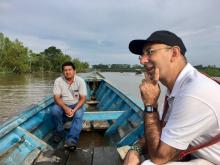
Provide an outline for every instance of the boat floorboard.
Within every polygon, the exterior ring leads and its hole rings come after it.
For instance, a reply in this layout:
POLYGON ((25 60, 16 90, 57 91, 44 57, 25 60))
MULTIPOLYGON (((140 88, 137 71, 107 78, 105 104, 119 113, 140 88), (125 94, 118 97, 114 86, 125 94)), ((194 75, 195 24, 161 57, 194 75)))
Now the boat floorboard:
POLYGON ((96 147, 84 149, 78 148, 77 150, 73 151, 68 150, 63 148, 64 149, 59 149, 57 150, 53 153, 44 153, 44 157, 46 155, 47 158, 34 163, 34 165, 104 165, 102 164, 109 165, 119 165, 123 164, 117 152, 116 147, 106 146, 104 147, 96 147))
POLYGON ((108 139, 104 137, 102 132, 84 132, 80 135, 80 139, 76 150, 74 151, 69 150, 62 147, 52 151, 48 151, 42 154, 34 164, 35 165, 104 165, 102 164, 109 165, 118 165, 122 164, 122 162, 118 153, 116 147, 108 145, 109 140, 108 139))

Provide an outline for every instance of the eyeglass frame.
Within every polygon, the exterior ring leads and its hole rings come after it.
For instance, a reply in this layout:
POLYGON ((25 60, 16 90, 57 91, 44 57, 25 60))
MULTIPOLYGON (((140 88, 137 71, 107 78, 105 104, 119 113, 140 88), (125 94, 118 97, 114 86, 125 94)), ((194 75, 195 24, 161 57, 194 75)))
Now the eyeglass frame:
POLYGON ((165 49, 171 49, 175 46, 171 47, 172 46, 168 47, 155 49, 151 48, 147 48, 147 49, 142 51, 142 55, 139 56, 139 60, 143 58, 143 55, 152 56, 154 52, 155 53, 157 51, 165 49))

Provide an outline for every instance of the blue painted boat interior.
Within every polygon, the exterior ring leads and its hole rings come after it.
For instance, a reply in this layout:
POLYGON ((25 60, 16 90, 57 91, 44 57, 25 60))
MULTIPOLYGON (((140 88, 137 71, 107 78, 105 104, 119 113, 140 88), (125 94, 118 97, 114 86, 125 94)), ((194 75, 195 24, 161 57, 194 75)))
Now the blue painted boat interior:
MULTIPOLYGON (((32 164, 38 155, 43 151, 54 147, 50 145, 49 140, 52 135, 54 128, 50 114, 51 107, 54 103, 53 97, 51 96, 46 98, 37 104, 27 109, 17 116, 0 126, 0 164, 8 164, 12 165, 23 164, 32 164)), ((143 135, 144 129, 142 117, 143 115, 143 107, 140 101, 124 94, 104 79, 86 79, 88 95, 86 100, 95 102, 95 110, 89 110, 88 104, 87 106, 88 111, 84 115, 84 121, 91 121, 97 120, 104 121, 108 121, 110 126, 105 132, 105 136, 109 136, 110 140, 109 145, 119 146, 130 145, 143 135)))

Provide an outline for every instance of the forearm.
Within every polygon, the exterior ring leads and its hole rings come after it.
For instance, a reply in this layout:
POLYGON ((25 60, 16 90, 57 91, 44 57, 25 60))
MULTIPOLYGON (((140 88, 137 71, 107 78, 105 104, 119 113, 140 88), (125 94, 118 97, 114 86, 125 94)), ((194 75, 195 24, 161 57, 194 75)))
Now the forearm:
POLYGON ((169 161, 174 160, 175 160, 177 155, 179 151, 172 147, 164 143, 160 140, 162 130, 158 112, 154 112, 152 113, 146 113, 144 114, 145 132, 145 139, 147 144, 148 154, 148 155, 151 161, 157 164, 163 164, 169 161))
POLYGON ((85 102, 86 100, 86 96, 80 96, 80 100, 79 101, 76 105, 74 109, 76 110, 80 109, 85 102))
MULTIPOLYGON (((167 144, 160 140, 162 132, 161 122, 160 121, 158 112, 151 111, 147 111, 147 108, 146 111, 144 115, 145 137, 147 145, 148 154, 151 161, 156 164, 163 164, 171 160, 174 160, 175 157, 179 151, 175 148, 167 144)), ((159 68, 155 68, 155 72, 154 73, 150 73, 150 75, 146 74, 145 75, 145 79, 143 79, 141 85, 140 84, 140 89, 142 100, 145 106, 151 106, 155 107, 157 106, 157 102, 160 94, 160 88, 158 83, 159 79, 159 68)))
POLYGON ((58 96, 54 96, 54 99, 57 105, 59 105, 64 111, 67 107, 67 106, 62 99, 58 96))
POLYGON ((144 115, 145 133, 145 139, 148 145, 147 144, 148 149, 148 153, 150 158, 154 158, 158 154, 157 150, 160 143, 161 128, 159 119, 158 112, 153 112, 151 113, 145 113, 144 115))

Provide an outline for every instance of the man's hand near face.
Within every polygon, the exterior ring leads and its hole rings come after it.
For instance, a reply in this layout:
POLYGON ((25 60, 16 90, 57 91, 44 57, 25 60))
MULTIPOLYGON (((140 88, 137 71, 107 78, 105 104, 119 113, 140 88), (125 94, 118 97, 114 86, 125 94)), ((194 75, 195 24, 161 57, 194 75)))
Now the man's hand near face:
POLYGON ((145 73, 145 79, 143 79, 141 85, 139 86, 143 103, 145 104, 143 105, 151 105, 155 107, 157 107, 157 101, 159 97, 160 93, 160 88, 158 83, 159 79, 159 69, 157 68, 156 67, 153 75, 148 75, 150 74, 145 73))

